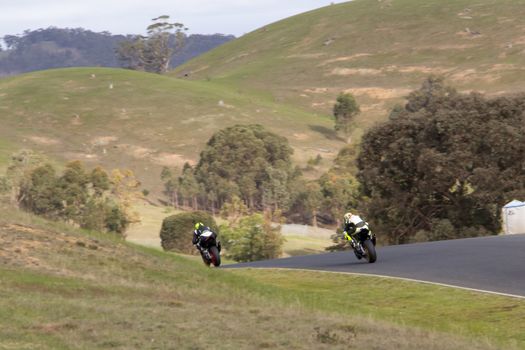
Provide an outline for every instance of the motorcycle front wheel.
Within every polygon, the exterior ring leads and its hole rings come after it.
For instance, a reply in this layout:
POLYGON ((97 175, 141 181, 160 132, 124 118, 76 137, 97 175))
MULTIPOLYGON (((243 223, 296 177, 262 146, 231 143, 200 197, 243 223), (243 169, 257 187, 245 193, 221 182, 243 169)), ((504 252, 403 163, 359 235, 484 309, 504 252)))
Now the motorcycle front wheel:
POLYGON ((366 260, 370 263, 374 263, 376 261, 377 257, 376 251, 373 242, 368 239, 361 243, 365 252, 365 256, 366 260))
POLYGON ((201 259, 202 257, 203 262, 206 266, 210 266, 211 262, 206 256, 203 252, 199 253, 201 254, 201 259))

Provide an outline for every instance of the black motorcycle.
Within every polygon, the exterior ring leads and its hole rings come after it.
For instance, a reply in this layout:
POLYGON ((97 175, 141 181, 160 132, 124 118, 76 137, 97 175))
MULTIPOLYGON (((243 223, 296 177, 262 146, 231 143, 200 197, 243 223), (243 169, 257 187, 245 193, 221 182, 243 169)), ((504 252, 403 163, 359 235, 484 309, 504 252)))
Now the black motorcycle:
POLYGON ((348 234, 345 235, 345 238, 350 241, 353 249, 356 256, 359 260, 364 258, 368 263, 374 263, 377 258, 375 247, 376 243, 376 237, 372 233, 368 227, 365 223, 364 225, 356 227, 356 231, 352 234, 351 233, 352 240, 349 239, 348 234))
POLYGON ((221 250, 221 246, 220 242, 217 238, 217 234, 210 230, 204 230, 199 237, 200 252, 204 263, 208 266, 212 265, 216 267, 220 266, 221 262, 220 252, 221 250))

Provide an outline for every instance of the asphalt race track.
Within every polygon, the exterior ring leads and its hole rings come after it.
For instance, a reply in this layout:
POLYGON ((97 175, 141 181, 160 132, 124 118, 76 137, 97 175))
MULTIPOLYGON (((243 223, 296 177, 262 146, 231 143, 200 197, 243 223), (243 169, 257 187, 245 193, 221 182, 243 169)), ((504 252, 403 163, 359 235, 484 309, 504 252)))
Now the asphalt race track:
POLYGON ((225 266, 225 268, 242 268, 246 267, 261 268, 282 268, 303 269, 379 275, 412 279, 428 282, 445 284, 460 287, 476 289, 525 297, 525 235, 506 235, 412 244, 395 246, 382 247, 377 249, 378 257, 376 263, 371 264, 357 260, 352 251, 348 251, 253 262, 225 266))

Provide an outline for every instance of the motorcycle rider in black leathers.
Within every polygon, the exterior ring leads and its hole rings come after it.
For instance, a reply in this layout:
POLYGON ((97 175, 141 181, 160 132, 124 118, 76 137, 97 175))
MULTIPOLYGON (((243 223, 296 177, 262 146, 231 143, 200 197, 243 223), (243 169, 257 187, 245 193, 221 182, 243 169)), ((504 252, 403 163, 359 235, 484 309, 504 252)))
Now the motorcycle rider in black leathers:
POLYGON ((192 242, 195 247, 200 251, 201 253, 202 249, 199 243, 200 243, 200 235, 206 230, 210 230, 210 228, 206 226, 201 222, 197 222, 194 227, 192 242))

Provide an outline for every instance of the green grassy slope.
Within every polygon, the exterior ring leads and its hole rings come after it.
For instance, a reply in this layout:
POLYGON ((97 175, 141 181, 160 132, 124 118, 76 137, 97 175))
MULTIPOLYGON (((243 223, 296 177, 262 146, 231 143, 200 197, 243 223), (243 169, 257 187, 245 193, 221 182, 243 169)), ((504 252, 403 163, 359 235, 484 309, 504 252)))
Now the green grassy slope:
MULTIPOLYGON (((4 166, 8 154, 21 147, 36 148, 60 159, 79 159, 108 166, 129 167, 136 171, 147 188, 159 193, 158 173, 162 165, 181 165, 187 160, 194 161, 210 135, 222 127, 236 123, 258 122, 289 139, 296 151, 294 160, 301 165, 318 154, 330 161, 343 144, 333 132, 333 123, 329 117, 335 97, 340 91, 349 90, 355 94, 362 108, 355 127, 353 140, 358 141, 361 134, 374 123, 385 118, 392 105, 399 102, 430 73, 444 74, 452 84, 463 90, 475 89, 495 93, 520 90, 525 73, 525 2, 514 0, 445 1, 387 0, 356 0, 319 9, 266 26, 197 58, 165 77, 132 71, 96 68, 66 69, 37 72, 0 80, 0 167, 4 166)), ((326 160, 321 168, 326 169, 331 163, 326 160)))
POLYGON ((470 349, 521 348, 525 346, 523 319, 525 315, 525 302, 521 300, 480 294, 440 287, 366 277, 356 277, 309 272, 232 271, 206 268, 198 261, 128 244, 104 235, 82 232, 1 206, 0 219, 0 348, 13 349, 202 349, 253 349, 257 348, 288 349, 338 349, 361 348, 400 349, 470 349))
POLYGON ((0 118, 2 125, 0 132, 0 162, 5 163, 6 155, 18 148, 24 147, 37 149, 60 159, 78 159, 111 167, 126 167, 134 169, 150 190, 159 183, 160 168, 164 165, 182 166, 185 161, 196 161, 202 148, 212 134, 224 127, 238 123, 261 123, 271 130, 287 137, 295 149, 295 160, 302 165, 319 153, 329 159, 335 155, 342 142, 333 136, 331 118, 274 102, 263 95, 248 94, 232 89, 228 89, 203 82, 184 81, 158 75, 126 70, 98 68, 73 68, 36 72, 0 80, 0 118))
POLYGON ((443 74, 452 85, 462 90, 477 90, 495 94, 523 90, 522 82, 525 76, 525 0, 426 0, 356 0, 351 2, 329 6, 268 25, 196 58, 173 72, 175 76, 189 75, 185 79, 200 80, 206 79, 220 86, 234 86, 252 91, 264 91, 275 99, 312 111, 329 113, 339 91, 348 90, 355 94, 364 111, 357 122, 363 130, 378 120, 384 119, 392 105, 403 100, 403 96, 420 85, 423 79, 430 74, 443 74))

